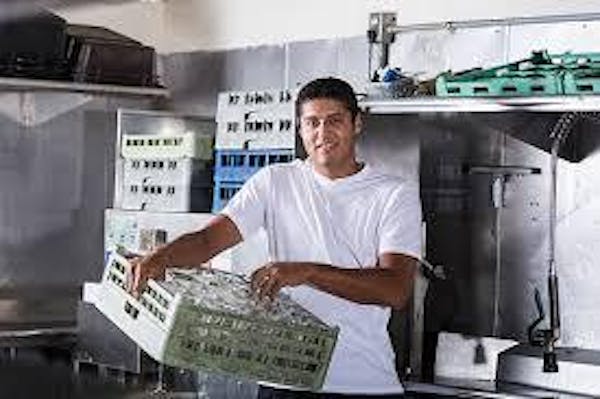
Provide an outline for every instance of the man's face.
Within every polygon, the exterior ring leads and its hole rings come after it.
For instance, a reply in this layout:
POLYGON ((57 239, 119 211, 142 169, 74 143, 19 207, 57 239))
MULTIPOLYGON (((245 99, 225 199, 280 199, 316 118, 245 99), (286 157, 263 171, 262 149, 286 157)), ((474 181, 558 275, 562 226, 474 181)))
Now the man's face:
POLYGON ((305 150, 315 165, 329 168, 346 165, 355 160, 355 144, 356 136, 362 126, 359 114, 353 121, 351 113, 340 101, 334 99, 318 98, 303 103, 300 109, 300 133, 305 150))

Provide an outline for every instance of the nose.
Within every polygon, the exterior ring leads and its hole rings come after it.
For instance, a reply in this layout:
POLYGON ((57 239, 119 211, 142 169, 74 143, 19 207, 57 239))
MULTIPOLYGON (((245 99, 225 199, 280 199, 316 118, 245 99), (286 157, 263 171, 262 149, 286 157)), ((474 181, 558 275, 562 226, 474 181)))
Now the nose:
POLYGON ((321 145, 330 141, 330 134, 328 133, 329 129, 328 129, 323 125, 325 124, 321 124, 314 132, 314 143, 317 145, 321 145))
POLYGON ((322 141, 326 139, 330 136, 332 130, 329 125, 325 119, 321 119, 319 124, 316 128, 315 130, 315 134, 316 138, 320 141, 322 141))

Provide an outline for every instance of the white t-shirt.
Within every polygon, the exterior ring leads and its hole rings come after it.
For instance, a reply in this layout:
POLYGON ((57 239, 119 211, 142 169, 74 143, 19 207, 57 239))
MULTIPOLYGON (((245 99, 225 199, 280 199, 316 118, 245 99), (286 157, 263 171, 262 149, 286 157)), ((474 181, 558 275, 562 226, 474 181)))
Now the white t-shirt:
MULTIPOLYGON (((267 229, 270 261, 290 261, 323 263, 350 269, 374 267, 381 253, 402 253, 420 259, 421 251, 421 210, 418 185, 378 172, 367 165, 360 171, 350 176, 332 180, 317 173, 308 162, 297 160, 290 163, 271 166, 262 169, 250 178, 222 212, 235 223, 243 237, 247 238, 261 228, 267 229)), ((326 392, 383 394, 404 392, 395 369, 395 358, 387 329, 390 307, 359 304, 303 285, 284 289, 292 298, 329 325, 341 328, 322 390, 326 392)))

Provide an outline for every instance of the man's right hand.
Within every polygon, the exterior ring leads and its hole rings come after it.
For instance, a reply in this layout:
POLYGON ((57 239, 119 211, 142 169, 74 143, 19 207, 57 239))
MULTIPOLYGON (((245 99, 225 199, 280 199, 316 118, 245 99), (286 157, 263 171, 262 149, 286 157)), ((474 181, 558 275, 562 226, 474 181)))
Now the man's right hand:
POLYGON ((130 260, 131 268, 130 275, 128 279, 128 289, 130 293, 136 297, 138 297, 145 288, 148 279, 164 280, 166 268, 169 266, 167 259, 162 250, 159 248, 148 255, 141 257, 137 257, 130 260))
POLYGON ((144 290, 146 283, 149 278, 160 280, 164 279, 166 267, 196 267, 203 264, 222 251, 233 246, 242 240, 242 236, 234 223, 227 217, 223 215, 216 215, 202 230, 185 234, 164 246, 158 248, 147 256, 135 258, 130 261, 132 267, 128 281, 128 290, 134 295, 138 296, 144 290))

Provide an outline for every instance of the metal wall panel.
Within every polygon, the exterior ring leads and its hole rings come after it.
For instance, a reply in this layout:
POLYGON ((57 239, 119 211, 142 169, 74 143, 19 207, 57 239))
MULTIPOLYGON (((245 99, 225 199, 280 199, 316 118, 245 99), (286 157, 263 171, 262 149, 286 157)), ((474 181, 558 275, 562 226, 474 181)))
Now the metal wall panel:
POLYGON ((164 104, 166 108, 189 114, 214 117, 217 105, 217 94, 222 91, 282 88, 285 84, 285 48, 281 46, 261 46, 253 48, 218 52, 206 52, 182 53, 159 56, 159 61, 164 74, 163 79, 171 91, 171 99, 164 104))
POLYGON ((171 92, 171 98, 163 105, 170 109, 174 109, 187 114, 197 114, 203 116, 214 116, 216 112, 217 98, 223 73, 223 53, 196 52, 194 53, 181 53, 164 56, 160 55, 157 57, 163 72, 162 79, 171 92))
POLYGON ((223 72, 222 79, 219 83, 220 91, 263 89, 278 89, 285 86, 284 76, 285 72, 285 46, 260 46, 244 49, 240 49, 224 52, 223 72))
MULTIPOLYGON (((14 115, 0 117, 0 186, 0 298, 16 304, 18 312, 0 310, 0 324, 25 324, 34 326, 40 322, 45 323, 74 321, 79 288, 84 281, 98 279, 102 269, 102 245, 103 209, 111 204, 114 154, 116 134, 116 107, 120 101, 111 102, 101 97, 86 97, 79 94, 57 94, 53 102, 51 93, 29 93, 33 100, 30 108, 23 106, 22 95, 8 96, 19 102, 14 115)), ((147 100, 123 101, 123 103, 150 106, 147 100)), ((3 108, 11 108, 11 104, 3 103, 3 108)))
POLYGON ((366 93, 369 80, 368 71, 369 60, 367 56, 368 52, 368 44, 366 34, 364 37, 344 38, 339 40, 338 64, 336 74, 340 77, 348 81, 354 88, 357 93, 366 93))
POLYGON ((333 76, 337 74, 338 70, 338 62, 341 42, 337 40, 320 40, 318 41, 298 42, 289 44, 289 50, 288 79, 290 88, 298 87, 315 78, 326 76, 333 76))

